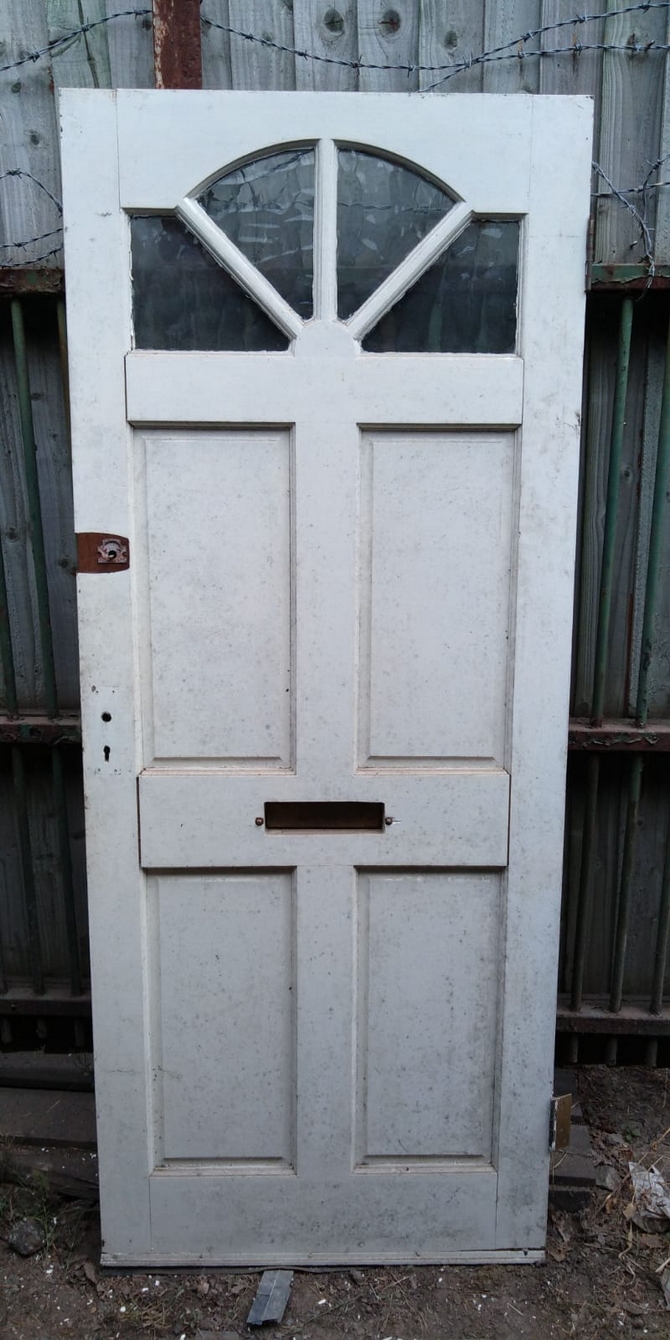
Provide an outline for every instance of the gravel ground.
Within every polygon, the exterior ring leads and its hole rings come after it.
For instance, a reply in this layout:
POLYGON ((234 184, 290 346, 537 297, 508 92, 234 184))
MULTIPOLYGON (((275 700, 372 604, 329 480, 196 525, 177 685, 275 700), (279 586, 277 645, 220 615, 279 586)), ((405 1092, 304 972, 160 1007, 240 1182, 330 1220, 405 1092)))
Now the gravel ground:
MULTIPOLYGON (((519 1340, 555 1340, 562 1336, 590 1340, 641 1335, 670 1338, 670 1314, 663 1284, 670 1294, 670 1221, 646 1221, 633 1197, 628 1161, 656 1167, 670 1179, 670 1110, 669 1071, 595 1067, 580 1071, 580 1097, 591 1134, 603 1187, 594 1191, 589 1207, 578 1215, 555 1212, 550 1217, 546 1265, 514 1267, 401 1267, 295 1273, 292 1293, 282 1326, 269 1328, 274 1336, 310 1340, 420 1340, 519 1340)), ((99 1235, 96 1206, 56 1194, 46 1177, 21 1186, 21 1150, 5 1147, 0 1163, 0 1303, 1 1340, 102 1340, 226 1338, 249 1335, 245 1322, 260 1274, 221 1271, 114 1274, 98 1269, 99 1235), (45 1247, 31 1257, 20 1257, 8 1243, 23 1218, 35 1219, 45 1238, 45 1247)))

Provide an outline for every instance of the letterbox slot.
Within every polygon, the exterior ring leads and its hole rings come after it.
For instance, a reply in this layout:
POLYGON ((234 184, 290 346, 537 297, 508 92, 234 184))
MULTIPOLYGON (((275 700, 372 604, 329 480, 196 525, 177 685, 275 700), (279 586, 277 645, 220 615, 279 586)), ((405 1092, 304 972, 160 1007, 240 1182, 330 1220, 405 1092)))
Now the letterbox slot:
POLYGON ((385 832, 385 808, 383 803, 369 802, 266 802, 264 808, 265 827, 268 831, 299 832, 358 831, 385 832))

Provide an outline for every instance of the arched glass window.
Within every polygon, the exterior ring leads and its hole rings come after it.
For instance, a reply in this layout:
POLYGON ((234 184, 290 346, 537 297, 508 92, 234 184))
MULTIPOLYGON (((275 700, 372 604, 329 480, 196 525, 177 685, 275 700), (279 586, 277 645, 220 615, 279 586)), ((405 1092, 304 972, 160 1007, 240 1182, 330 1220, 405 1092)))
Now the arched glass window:
POLYGON ((316 165, 321 146, 299 146, 268 152, 219 175, 170 214, 131 218, 135 343, 138 348, 261 351, 285 351, 305 322, 326 318, 348 324, 366 352, 511 352, 515 349, 519 220, 475 218, 447 187, 415 167, 361 146, 329 146, 328 169, 335 178, 327 189, 316 165), (324 294, 336 290, 335 310, 328 312, 324 294))

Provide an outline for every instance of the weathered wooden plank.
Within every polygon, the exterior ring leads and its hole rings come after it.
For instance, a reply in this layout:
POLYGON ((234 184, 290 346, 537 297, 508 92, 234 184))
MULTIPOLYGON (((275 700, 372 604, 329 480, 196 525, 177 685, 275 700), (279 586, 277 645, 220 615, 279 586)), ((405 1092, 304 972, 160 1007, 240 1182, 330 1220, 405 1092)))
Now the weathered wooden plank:
MULTIPOLYGON (((37 747, 25 751, 29 818, 42 951, 46 979, 68 979, 69 971, 62 885, 59 867, 57 834, 51 780, 49 750, 37 747)), ((14 803, 9 746, 0 748, 0 937, 3 964, 9 985, 30 979, 30 968, 27 929, 24 912, 20 864, 16 841, 14 803)), ((75 747, 64 751, 78 932, 81 951, 87 964, 87 924, 83 846, 83 806, 80 753, 75 747)))
POLYGON ((542 34, 539 47, 547 54, 568 47, 560 54, 548 54, 539 60, 539 91, 548 94, 579 95, 584 94, 593 96, 595 101, 596 135, 599 122, 600 98, 602 79, 602 51, 579 51, 579 44, 592 45, 602 43, 604 36, 604 20, 555 28, 550 26, 573 18, 577 11, 574 0, 543 0, 541 11, 541 25, 550 29, 542 34))
POLYGON ((225 30, 230 21, 228 0, 208 0, 206 11, 202 21, 202 69, 203 87, 210 89, 228 89, 232 87, 230 36, 225 30), (212 19, 212 24, 207 23, 207 19, 212 19), (216 24, 223 25, 219 29, 216 24))
MULTIPOLYGON (((663 94, 658 157, 659 161, 656 180, 668 182, 670 178, 670 61, 667 55, 664 60, 663 83, 663 94)), ((670 186, 665 186, 655 192, 656 202, 655 235, 655 259, 658 264, 667 264, 670 257, 670 186)), ((670 11, 667 20, 665 43, 670 45, 670 11)))
POLYGON ((151 7, 149 0, 91 0, 44 0, 50 40, 60 38, 89 22, 97 25, 55 50, 52 57, 55 84, 59 87, 152 87, 154 82, 151 7), (136 17, 125 11, 136 10, 136 17))
POLYGON ((44 0, 50 41, 61 39, 88 23, 95 22, 99 24, 88 32, 82 33, 54 49, 52 59, 53 76, 56 87, 109 87, 111 82, 108 42, 108 24, 99 22, 106 17, 105 0, 44 0))
MULTIPOLYGON (((660 52, 630 54, 624 49, 652 42, 662 44, 665 38, 667 19, 664 11, 650 10, 608 17, 605 28, 605 42, 624 50, 607 50, 603 56, 602 104, 599 138, 594 156, 613 186, 626 191, 641 184, 658 156, 663 98, 663 80, 666 57, 660 52)), ((634 212, 619 200, 606 196, 597 201, 594 261, 603 263, 634 262, 644 259, 650 245, 634 212)), ((638 194, 627 198, 653 228, 655 207, 638 194)), ((602 177, 597 182, 598 193, 607 193, 610 188, 602 177)), ((608 9, 619 8, 610 0, 608 9)))
POLYGON ((76 563, 72 494, 71 462, 56 324, 55 300, 46 299, 34 304, 24 304, 33 413, 35 432, 51 621, 53 636, 58 702, 61 710, 75 710, 79 702, 79 685, 75 575, 76 563))
POLYGON ((594 661, 603 534, 606 481, 606 458, 611 430, 611 418, 614 389, 614 366, 616 355, 615 332, 601 330, 595 319, 591 319, 591 309, 587 312, 585 418, 582 439, 580 506, 581 510, 578 553, 576 616, 574 630, 575 641, 572 713, 576 716, 587 716, 591 710, 594 673, 594 661))
MULTIPOLYGON (((638 492, 638 515, 635 563, 632 592, 629 705, 631 715, 635 710, 639 674, 651 521, 665 359, 665 342, 667 331, 658 300, 644 303, 649 324, 646 377, 644 389, 643 427, 641 435, 638 492)), ((649 678, 650 710, 657 711, 657 675, 658 659, 653 658, 649 678)), ((667 624, 668 585, 663 583, 659 612, 667 624)))
MULTIPOLYGON (((576 716, 588 716, 591 704, 608 470, 620 298, 604 296, 592 304, 588 327, 587 358, 588 374, 581 510, 582 516, 579 575, 579 595, 572 710, 576 716)), ((642 431, 644 407, 643 389, 646 370, 646 335, 644 313, 639 307, 634 319, 616 537, 616 553, 605 694, 605 716, 624 717, 629 705, 629 651, 631 632, 631 607, 635 565, 639 476, 639 442, 642 431)))
MULTIPOLYGON (((358 0, 358 41, 361 60, 385 67, 394 67, 404 65, 416 66, 418 62, 419 9, 414 0, 397 0, 390 6, 383 0, 358 0)), ((359 88, 364 91, 389 91, 408 92, 418 88, 418 72, 394 68, 360 69, 359 88)))
POLYGON ((492 52, 508 45, 509 59, 493 60, 483 65, 483 91, 495 93, 536 92, 539 86, 539 69, 540 59, 526 54, 539 48, 537 39, 525 45, 518 40, 530 30, 538 28, 541 22, 541 0, 484 0, 484 46, 486 51, 492 52))
MULTIPOLYGON (((420 0, 419 64, 458 67, 461 63, 481 54, 484 48, 484 13, 482 4, 473 4, 468 0, 457 0, 447 8, 440 0, 420 0)), ((421 71, 419 77, 419 88, 426 89, 436 86, 439 92, 479 92, 482 87, 482 66, 478 64, 469 69, 463 69, 446 80, 442 80, 442 71, 421 71)))
POLYGON ((16 390, 13 350, 6 311, 0 321, 0 420, 4 426, 0 444, 0 521, 7 588, 9 616, 19 708, 39 709, 43 700, 43 680, 39 656, 34 580, 29 547, 29 522, 22 460, 21 437, 16 390))
MULTIPOLYGON (((293 0, 295 47, 332 60, 355 61, 358 55, 357 10, 355 0, 342 0, 334 5, 326 0, 293 0)), ((296 57, 296 88, 310 90, 352 91, 358 88, 358 71, 345 65, 329 64, 296 57)))
POLYGON ((611 615, 607 679, 605 699, 605 714, 611 717, 623 716, 627 712, 630 652, 632 599, 636 558, 640 456, 639 447, 644 423, 644 391, 646 371, 647 333, 643 313, 638 309, 633 320, 633 340, 631 351, 626 418, 621 466, 618 525, 616 539, 616 558, 611 615))
MULTIPOLYGON (((74 709, 78 703, 78 678, 74 568, 75 563, 70 460, 56 326, 55 299, 38 299, 24 303, 28 353, 46 555, 51 619, 53 632, 59 706, 74 709)), ((0 404, 5 431, 0 459, 0 525, 2 532, 12 639, 20 707, 38 709, 43 703, 43 685, 27 505, 13 353, 5 311, 0 346, 0 404)))
MULTIPOLYGON (((233 35, 230 42, 232 79, 233 88, 260 89, 295 89, 295 57, 290 53, 233 35)), ((294 48, 294 32, 292 0, 229 0, 230 25, 241 32, 249 33, 282 46, 294 48)))
POLYGON ((109 62, 111 87, 126 88, 151 88, 154 84, 152 31, 151 15, 146 13, 150 6, 150 0, 105 0, 106 15, 115 15, 121 11, 136 10, 137 16, 114 18, 105 28, 109 62))
MULTIPOLYGON (((61 221, 58 210, 49 196, 37 183, 41 182, 53 196, 60 199, 60 180, 56 122, 49 59, 43 58, 0 73, 0 104, 2 108, 2 132, 0 142, 0 262, 9 265, 37 264, 40 257, 46 256, 45 265, 59 263, 49 253, 59 246, 61 221), (31 176, 6 176, 17 169, 31 176), (15 245, 33 239, 38 239, 26 246, 15 245)), ((0 13, 0 43, 4 65, 20 59, 24 53, 47 47, 49 36, 42 1, 4 0, 0 13)))

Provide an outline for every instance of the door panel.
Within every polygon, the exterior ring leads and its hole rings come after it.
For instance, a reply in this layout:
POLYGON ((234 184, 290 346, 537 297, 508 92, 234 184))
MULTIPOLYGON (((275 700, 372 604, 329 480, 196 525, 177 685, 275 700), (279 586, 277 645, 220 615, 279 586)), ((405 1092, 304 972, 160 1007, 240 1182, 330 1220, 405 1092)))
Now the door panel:
POLYGON ((513 436, 380 432, 365 435, 362 448, 361 555, 361 682, 359 692, 363 767, 393 762, 395 766, 441 766, 460 758, 502 764, 504 757, 512 527, 513 436))
POLYGON ((155 1075, 155 1163, 219 1163, 231 1166, 253 1163, 257 1171, 291 1166, 293 1158, 295 1055, 293 940, 294 936, 293 882, 290 872, 262 872, 251 874, 230 873, 213 876, 166 876, 155 880, 155 919, 150 950, 155 966, 154 985, 157 1019, 153 1037, 152 1067, 155 1075))
POLYGON ((287 768, 291 761, 291 648, 290 437, 288 432, 238 432, 138 434, 139 487, 146 486, 146 518, 140 517, 137 535, 138 566, 145 571, 149 663, 145 683, 152 688, 145 715, 154 725, 148 758, 198 758, 287 768))
POLYGON ((358 1164, 394 1164, 404 1167, 456 1159, 491 1159, 496 1019, 499 984, 499 875, 384 871, 358 874, 358 985, 359 1019, 357 1031, 359 1124, 357 1160, 358 1164))
MULTIPOLYGON (((250 1264, 540 1259, 544 1237, 577 470, 584 247, 589 198, 590 106, 584 99, 73 92, 62 96, 76 528, 128 536, 130 571, 79 576, 103 1257, 106 1264, 250 1264), (394 163, 455 203, 439 221, 409 218, 407 236, 421 239, 389 275, 384 255, 365 271, 386 277, 347 322, 338 318, 338 150, 352 145, 369 156, 359 216, 375 230, 394 163), (167 216, 173 236, 193 236, 221 269, 234 311, 210 310, 204 343, 223 320, 229 353, 170 348, 191 278, 179 248, 154 248, 143 301, 152 303, 160 349, 133 349, 130 218, 142 214, 167 216), (282 219, 293 215, 283 187, 277 218, 268 161, 297 147, 314 155, 315 207, 301 210, 301 244, 314 260, 313 317, 308 292, 294 310, 282 268, 282 219), (255 207, 245 195, 244 252, 198 203, 210 183, 248 168, 264 180, 261 275, 247 241, 255 207), (287 338, 286 352, 245 352, 245 291, 287 338), (484 353, 403 353, 402 294, 411 292, 414 348, 473 347, 484 353), (365 353, 365 335, 397 304, 384 353, 365 353), (452 264, 423 303, 435 267, 453 244, 452 264), (469 319, 449 332, 463 284, 469 319), (371 829, 354 806, 379 806, 371 829), (294 807, 267 824, 268 803, 294 807), (486 238, 471 265, 469 238, 486 238)), ((423 186, 400 210, 422 210, 423 186)))

